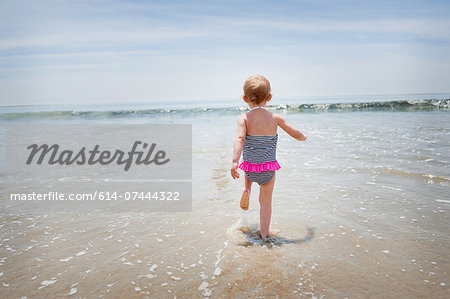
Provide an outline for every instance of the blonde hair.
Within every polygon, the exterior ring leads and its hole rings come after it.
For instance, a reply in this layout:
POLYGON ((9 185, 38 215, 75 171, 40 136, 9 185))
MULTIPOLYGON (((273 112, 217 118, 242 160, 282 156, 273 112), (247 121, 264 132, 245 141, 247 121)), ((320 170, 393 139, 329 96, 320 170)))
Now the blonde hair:
POLYGON ((245 82, 243 88, 245 96, 247 100, 256 104, 259 104, 263 102, 268 99, 271 91, 271 87, 269 81, 264 77, 260 75, 251 75, 245 82))

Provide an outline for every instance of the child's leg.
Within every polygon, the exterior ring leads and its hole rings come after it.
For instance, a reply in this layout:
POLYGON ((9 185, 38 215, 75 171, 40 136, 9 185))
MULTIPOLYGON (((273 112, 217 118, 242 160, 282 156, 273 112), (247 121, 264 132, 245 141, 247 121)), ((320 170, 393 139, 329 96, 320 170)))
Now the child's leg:
POLYGON ((269 230, 271 218, 271 209, 272 197, 275 179, 275 174, 270 182, 264 185, 260 186, 260 193, 259 197, 260 207, 260 229, 261 237, 265 237, 269 235, 269 230))
POLYGON ((247 175, 244 175, 244 190, 241 197, 240 205, 241 209, 246 210, 248 210, 249 206, 249 202, 251 189, 252 183, 248 178, 247 175))

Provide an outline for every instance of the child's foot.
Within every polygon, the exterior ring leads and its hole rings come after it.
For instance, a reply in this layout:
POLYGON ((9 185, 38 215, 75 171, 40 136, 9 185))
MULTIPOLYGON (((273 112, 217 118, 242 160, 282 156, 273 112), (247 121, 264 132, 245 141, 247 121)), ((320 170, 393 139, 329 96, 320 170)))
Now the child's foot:
POLYGON ((264 239, 269 237, 274 238, 275 238, 274 235, 278 232, 279 232, 278 230, 272 231, 274 230, 269 230, 269 234, 265 236, 262 235, 260 230, 258 230, 257 233, 260 239, 264 239))
POLYGON ((268 235, 264 237, 262 237, 262 244, 276 245, 275 244, 277 243, 277 239, 273 236, 272 235, 268 235))
POLYGON ((246 210, 248 210, 249 206, 249 198, 250 200, 249 192, 246 190, 244 190, 241 197, 240 205, 241 209, 246 210))

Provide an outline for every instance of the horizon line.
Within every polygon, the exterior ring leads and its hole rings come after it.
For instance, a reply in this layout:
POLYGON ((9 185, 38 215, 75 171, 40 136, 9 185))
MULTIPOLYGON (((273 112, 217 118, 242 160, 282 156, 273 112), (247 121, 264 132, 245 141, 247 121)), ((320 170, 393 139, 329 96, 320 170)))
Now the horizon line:
MULTIPOLYGON (((17 107, 32 107, 55 106, 79 106, 90 105, 88 106, 97 105, 128 104, 138 104, 167 102, 178 103, 186 103, 193 99, 187 99, 181 100, 170 99, 154 100, 148 100, 150 101, 142 100, 126 100, 106 102, 82 102, 76 103, 72 102, 62 103, 54 103, 32 104, 8 104, 4 105, 0 103, 0 108, 17 107)), ((277 97, 283 99, 290 98, 303 98, 330 97, 346 97, 344 96, 354 97, 381 96, 420 95, 436 95, 449 94, 450 96, 450 91, 445 92, 436 92, 402 93, 391 93, 369 94, 340 94, 318 95, 299 95, 279 96, 277 97)), ((208 100, 217 102, 222 101, 230 100, 232 98, 228 97, 226 98, 198 98, 195 102, 203 102, 208 100)))

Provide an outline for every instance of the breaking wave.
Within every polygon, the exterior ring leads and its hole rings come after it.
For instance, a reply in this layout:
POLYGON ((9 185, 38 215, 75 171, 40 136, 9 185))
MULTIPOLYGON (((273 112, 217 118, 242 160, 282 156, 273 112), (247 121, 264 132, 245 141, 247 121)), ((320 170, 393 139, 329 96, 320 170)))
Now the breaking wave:
MULTIPOLYGON (((2 112, 0 107, 0 120, 10 120, 28 118, 50 118, 54 119, 81 118, 95 119, 139 117, 176 115, 185 116, 209 113, 228 114, 237 114, 248 111, 248 107, 240 107, 206 108, 166 109, 137 109, 111 110, 99 111, 95 110, 89 111, 75 110, 20 112, 2 112)), ((370 111, 425 111, 450 110, 450 99, 428 99, 424 100, 404 100, 386 101, 347 103, 298 104, 268 105, 269 110, 274 111, 294 113, 315 112, 347 112, 370 111)))

